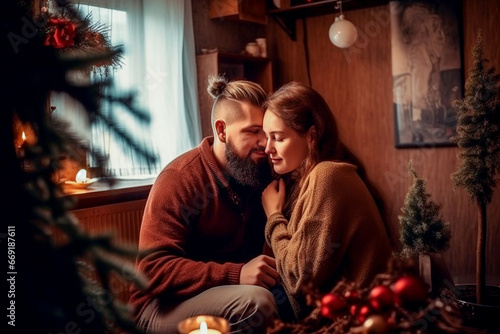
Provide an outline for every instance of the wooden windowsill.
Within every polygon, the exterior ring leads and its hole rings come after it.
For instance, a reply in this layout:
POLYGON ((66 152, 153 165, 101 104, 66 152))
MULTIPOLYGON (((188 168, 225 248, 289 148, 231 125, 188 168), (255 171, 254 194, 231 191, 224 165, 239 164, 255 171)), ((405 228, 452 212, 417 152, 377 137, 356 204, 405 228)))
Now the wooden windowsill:
POLYGON ((74 188, 69 185, 63 185, 64 195, 74 197, 77 201, 76 206, 72 209, 83 209, 102 205, 106 205, 142 199, 146 199, 155 180, 155 177, 144 179, 122 179, 118 180, 111 186, 104 181, 98 181, 87 188, 84 189, 74 188))

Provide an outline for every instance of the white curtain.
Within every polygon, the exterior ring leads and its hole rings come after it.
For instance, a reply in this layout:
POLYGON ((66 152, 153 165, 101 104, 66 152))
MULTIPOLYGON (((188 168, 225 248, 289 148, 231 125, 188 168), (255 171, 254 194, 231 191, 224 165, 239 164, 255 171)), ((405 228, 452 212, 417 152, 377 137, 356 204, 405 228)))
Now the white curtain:
POLYGON ((144 0, 145 29, 146 71, 147 75, 145 85, 148 93, 149 105, 154 116, 152 124, 152 131, 156 134, 153 143, 154 147, 159 153, 161 162, 169 161, 181 153, 195 146, 201 139, 201 128, 199 118, 197 95, 195 49, 191 5, 191 1, 169 0, 144 0))
MULTIPOLYGON (((118 140, 101 124, 92 125, 89 140, 92 146, 101 149, 109 158, 108 166, 110 173, 116 176, 130 176, 156 174, 173 158, 197 145, 201 139, 201 130, 198 110, 195 53, 191 7, 191 1, 167 0, 82 0, 79 9, 85 14, 92 12, 93 21, 101 23, 108 27, 110 40, 113 45, 124 45, 123 67, 112 73, 113 83, 112 92, 116 95, 128 92, 136 93, 135 103, 139 108, 150 114, 151 122, 147 126, 138 122, 125 110, 115 105, 103 105, 103 111, 114 118, 126 132, 133 135, 136 140, 150 148, 156 154, 158 161, 155 166, 147 166, 118 140)), ((54 114, 58 114, 58 110, 79 109, 66 97, 59 96, 52 100, 57 108, 54 114)), ((76 131, 84 134, 89 125, 79 121, 74 126, 76 131)), ((101 80, 99 72, 94 72, 91 80, 101 80)))

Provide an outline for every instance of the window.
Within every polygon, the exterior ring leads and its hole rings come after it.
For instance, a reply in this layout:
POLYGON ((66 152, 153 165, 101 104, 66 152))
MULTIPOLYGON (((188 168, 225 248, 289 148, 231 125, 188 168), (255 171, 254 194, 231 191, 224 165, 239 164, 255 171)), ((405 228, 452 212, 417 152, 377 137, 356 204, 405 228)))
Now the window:
MULTIPOLYGON (((106 26, 112 45, 124 45, 123 67, 106 74, 97 70, 92 72, 89 78, 80 75, 74 80, 101 80, 107 75, 113 78, 113 84, 111 88, 115 94, 134 92, 136 96, 135 103, 142 110, 150 114, 151 122, 147 126, 138 122, 126 111, 115 105, 103 105, 103 111, 110 114, 129 133, 141 143, 148 146, 158 156, 158 162, 153 166, 142 165, 130 150, 126 150, 120 141, 107 131, 102 124, 94 124, 90 127, 84 119, 79 107, 66 96, 54 94, 51 103, 56 107, 54 114, 65 119, 71 123, 75 131, 85 136, 91 146, 105 152, 109 159, 108 166, 110 174, 119 177, 125 177, 156 174, 172 159, 197 145, 201 137, 197 97, 196 70, 191 8, 191 1, 163 0, 81 0, 76 6, 86 16, 89 12, 94 21, 106 26)), ((91 168, 93 162, 87 161, 91 168)))

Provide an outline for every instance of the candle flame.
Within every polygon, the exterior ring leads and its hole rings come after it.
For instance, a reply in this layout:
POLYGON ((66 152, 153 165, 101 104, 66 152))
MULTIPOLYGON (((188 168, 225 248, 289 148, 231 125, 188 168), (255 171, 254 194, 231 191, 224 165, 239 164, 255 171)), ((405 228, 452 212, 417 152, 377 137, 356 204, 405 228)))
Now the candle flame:
POLYGON ((205 321, 202 321, 200 325, 200 334, 206 334, 208 333, 208 329, 207 324, 205 321))
POLYGON ((78 171, 76 175, 76 182, 81 183, 87 182, 86 181, 87 177, 87 173, 85 169, 82 169, 78 171))
POLYGON ((22 133, 22 137, 23 143, 26 139, 26 136, 24 130, 22 133))

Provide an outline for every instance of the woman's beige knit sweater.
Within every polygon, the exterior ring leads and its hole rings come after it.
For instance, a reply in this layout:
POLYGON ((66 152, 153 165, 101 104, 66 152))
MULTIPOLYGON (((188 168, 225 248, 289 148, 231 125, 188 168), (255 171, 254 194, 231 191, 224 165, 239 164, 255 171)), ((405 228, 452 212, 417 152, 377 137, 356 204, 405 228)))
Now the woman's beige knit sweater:
POLYGON ((389 237, 378 209, 366 186, 356 172, 356 167, 351 164, 327 161, 319 163, 305 179, 289 221, 280 212, 270 216, 266 225, 266 239, 275 254, 277 267, 296 315, 299 319, 308 314, 309 310, 306 304, 303 289, 309 282, 322 292, 328 292, 343 278, 364 285, 370 282, 376 274, 385 271, 389 259, 392 255, 389 237))

